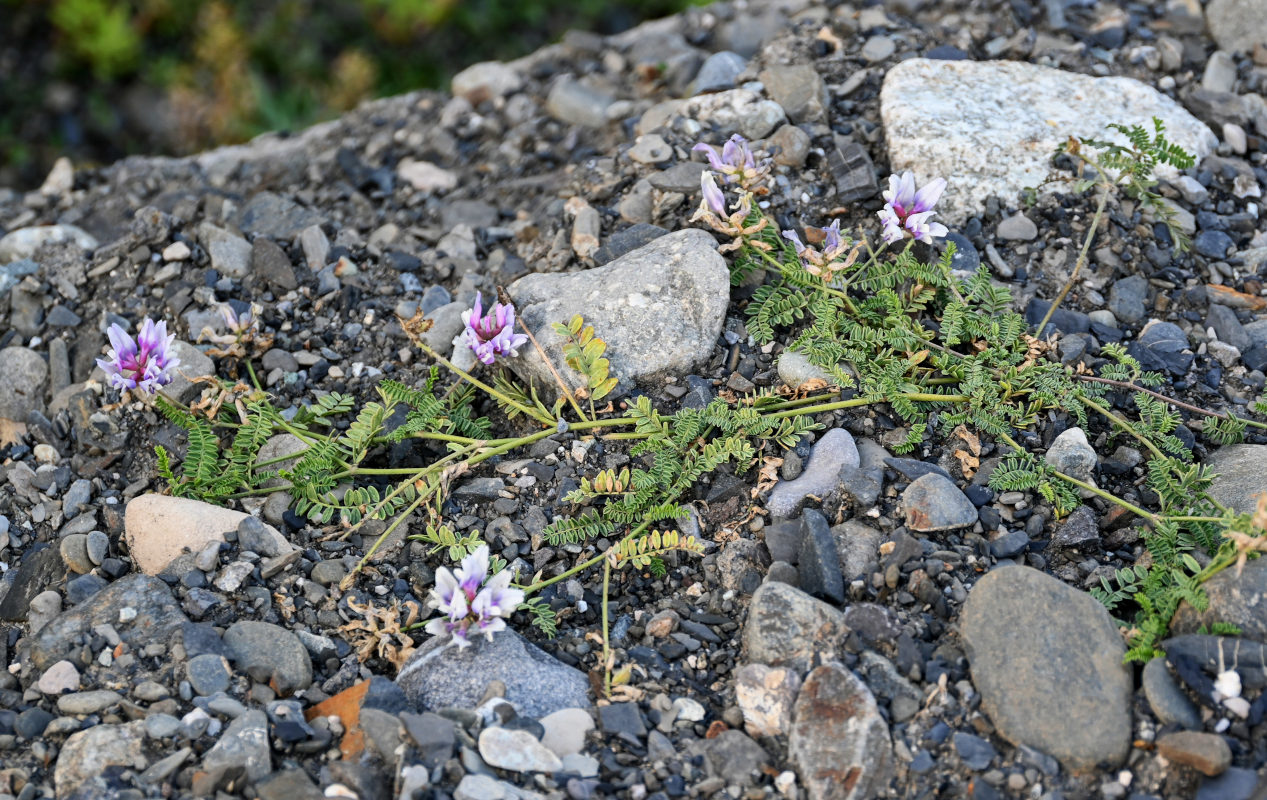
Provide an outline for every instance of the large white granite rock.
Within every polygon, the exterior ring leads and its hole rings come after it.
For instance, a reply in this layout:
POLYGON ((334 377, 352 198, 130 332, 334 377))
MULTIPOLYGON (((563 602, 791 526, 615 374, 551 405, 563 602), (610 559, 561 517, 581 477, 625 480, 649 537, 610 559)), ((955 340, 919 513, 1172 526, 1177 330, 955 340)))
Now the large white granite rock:
MULTIPOLYGON (((914 171, 920 184, 935 177, 945 177, 949 184, 937 208, 940 218, 954 225, 982 211, 990 194, 1011 203, 1025 187, 1037 187, 1048 175, 1053 151, 1071 135, 1083 138, 1123 138, 1106 130, 1110 123, 1150 125, 1155 115, 1165 122, 1170 139, 1200 159, 1213 150, 1218 141, 1209 128, 1172 100, 1137 80, 1126 78, 1097 78, 1020 62, 1001 61, 983 62, 910 59, 891 68, 885 78, 881 94, 881 111, 893 172, 914 171)), ((1043 191, 1057 191, 1062 184, 1049 184, 1043 191)))

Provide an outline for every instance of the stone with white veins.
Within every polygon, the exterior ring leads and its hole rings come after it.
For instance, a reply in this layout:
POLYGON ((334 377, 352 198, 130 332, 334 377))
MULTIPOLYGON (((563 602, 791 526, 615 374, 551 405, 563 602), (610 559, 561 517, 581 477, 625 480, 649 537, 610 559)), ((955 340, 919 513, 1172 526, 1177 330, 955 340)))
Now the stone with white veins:
POLYGON ((794 709, 794 720, 789 739, 789 759, 795 764, 810 800, 863 800, 884 795, 892 772, 893 754, 889 730, 869 689, 853 672, 834 662, 821 665, 809 673, 798 695, 794 709))
POLYGON ((1027 745, 1055 757, 1070 770, 1091 770, 1102 764, 1120 765, 1131 749, 1133 673, 1123 662, 1125 646, 1116 625, 1104 607, 1091 596, 1037 570, 1021 566, 1005 566, 987 573, 971 590, 960 617, 960 630, 974 685, 982 698, 982 707, 1003 738, 1017 745, 1027 745))
MULTIPOLYGON (((1106 130, 1108 123, 1141 124, 1151 129, 1151 117, 1158 116, 1166 123, 1168 137, 1200 160, 1218 144, 1210 129, 1175 102, 1135 79, 1117 77, 1095 78, 1021 62, 909 59, 888 70, 881 93, 881 112, 893 171, 914 170, 919 184, 940 176, 950 182, 937 208, 939 218, 952 226, 984 210, 986 199, 992 194, 1014 204, 1018 192, 1027 187, 1038 187, 1049 174, 1052 152, 1069 136, 1122 139, 1106 130)), ((1175 174, 1171 168, 1158 169, 1162 178, 1175 174)), ((1055 192, 1055 184, 1041 190, 1055 192)))
MULTIPOLYGON (((579 313, 608 346, 605 356, 610 359, 610 374, 655 387, 665 376, 690 374, 710 356, 724 320, 729 294, 729 272, 712 236, 697 228, 667 234, 603 266, 570 274, 532 274, 517 281, 508 288, 521 319, 560 370, 569 387, 582 387, 584 378, 563 364, 561 336, 551 327, 579 313)), ((533 346, 525 344, 508 364, 521 378, 534 380, 538 388, 553 394, 557 391, 553 375, 533 346)))

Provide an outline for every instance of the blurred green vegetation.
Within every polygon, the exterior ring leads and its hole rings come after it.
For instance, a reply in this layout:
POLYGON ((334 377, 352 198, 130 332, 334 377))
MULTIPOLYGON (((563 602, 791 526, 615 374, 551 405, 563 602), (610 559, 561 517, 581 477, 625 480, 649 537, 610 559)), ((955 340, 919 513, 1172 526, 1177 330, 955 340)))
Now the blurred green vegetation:
POLYGON ((105 162, 132 152, 191 152, 211 145, 240 141, 267 130, 296 129, 351 108, 364 99, 428 87, 444 87, 452 74, 477 60, 516 58, 576 27, 611 34, 646 19, 672 13, 698 0, 237 0, 0 0, 0 16, 7 29, 0 45, 0 185, 37 185, 57 155, 68 154, 78 163, 105 162))

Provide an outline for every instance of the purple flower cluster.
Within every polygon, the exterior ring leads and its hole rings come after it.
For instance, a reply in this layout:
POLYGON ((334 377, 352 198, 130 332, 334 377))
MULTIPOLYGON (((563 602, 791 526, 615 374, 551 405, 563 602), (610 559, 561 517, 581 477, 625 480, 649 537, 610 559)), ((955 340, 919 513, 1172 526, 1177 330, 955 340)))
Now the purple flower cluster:
POLYGON ((878 213, 883 225, 882 239, 890 244, 908 237, 931 244, 934 238, 945 236, 949 230, 943 225, 930 220, 934 214, 933 208, 947 185, 945 179, 938 178, 928 183, 917 191, 913 172, 907 171, 900 176, 892 175, 889 179, 889 189, 882 194, 887 204, 878 213))
POLYGON ((436 571, 436 585, 431 594, 444 616, 429 621, 424 630, 433 635, 450 634, 459 647, 469 646, 472 633, 476 635, 482 634, 491 642, 493 634, 506 628, 505 620, 524 599, 524 592, 510 587, 511 573, 505 569, 488 579, 489 549, 487 545, 482 545, 464 559, 455 574, 443 566, 436 571))
POLYGON ((106 373, 108 384, 123 391, 136 390, 150 395, 172 381, 174 371, 180 362, 170 348, 176 336, 167 334, 165 321, 156 322, 146 317, 135 341, 117 324, 112 324, 107 331, 111 346, 107 359, 97 359, 97 364, 106 373))
POLYGON ((804 245, 794 230, 787 230, 782 232, 783 237, 793 245, 805 269, 813 275, 818 276, 851 266, 857 257, 860 248, 856 244, 851 252, 850 243, 841 236, 839 220, 835 220, 829 227, 819 229, 824 235, 822 252, 815 248, 804 245), (845 260, 839 260, 847 254, 845 260))
POLYGON ((706 155, 711 169, 722 175, 725 183, 736 183, 746 189, 755 190, 759 183, 763 182, 769 171, 770 159, 757 160, 746 140, 738 134, 734 134, 723 146, 720 153, 713 146, 700 142, 691 149, 695 152, 702 152, 706 155))
POLYGON ((514 334, 515 318, 515 310, 512 304, 493 303, 487 315, 482 315, 482 297, 478 291, 473 309, 463 312, 462 317, 465 327, 463 334, 465 341, 479 360, 486 365, 492 365, 498 357, 517 357, 517 348, 529 340, 525 334, 514 334))

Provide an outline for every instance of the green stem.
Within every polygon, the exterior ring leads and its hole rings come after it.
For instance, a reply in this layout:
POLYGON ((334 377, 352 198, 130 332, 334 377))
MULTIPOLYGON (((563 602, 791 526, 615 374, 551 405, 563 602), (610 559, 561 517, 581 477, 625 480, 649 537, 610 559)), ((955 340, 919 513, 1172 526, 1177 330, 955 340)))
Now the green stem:
MULTIPOLYGON (((779 412, 768 416, 772 419, 778 419, 805 414, 812 414, 857 407, 886 402, 890 402, 890 398, 868 398, 864 397, 779 412)), ((900 397, 913 402, 969 402, 972 398, 962 395, 949 395, 918 393, 902 393, 900 397)))
MULTIPOLYGON (((1072 477, 1062 472, 1053 470, 1054 475, 1073 485, 1091 492, 1130 511, 1155 525, 1162 519, 1157 515, 1097 487, 1091 484, 1072 477)), ((1018 452, 1024 452, 1024 448, 1009 435, 1002 432, 999 437, 1018 452)))
POLYGON ((252 383, 257 390, 263 391, 263 387, 257 377, 250 359, 244 359, 244 362, 252 383))
POLYGON ((1154 444, 1145 437, 1138 433, 1132 425, 1104 407, 1083 395, 1082 400, 1084 404, 1095 410, 1143 444, 1158 458, 1166 458, 1165 454, 1154 444))
POLYGON ((603 658, 605 681, 605 696, 611 697, 611 652, 609 634, 609 589, 611 569, 611 563, 609 559, 604 561, 603 585, 602 604, 601 602, 602 614, 603 658))
MULTIPOLYGON (((1087 259, 1088 251, 1104 212, 1112 185, 1104 181, 1098 204, 1075 265, 1068 279, 1040 322, 1034 334, 1035 338, 1041 337, 1042 331, 1049 321, 1074 284, 1087 259)), ((1102 177, 1105 172, 1100 171, 1102 177)))
POLYGON ((537 410, 521 404, 492 387, 478 380, 465 371, 456 366, 452 362, 424 343, 418 342, 418 346, 431 357, 457 375, 501 402, 520 411, 529 417, 543 424, 551 426, 555 425, 555 420, 546 418, 537 410))

